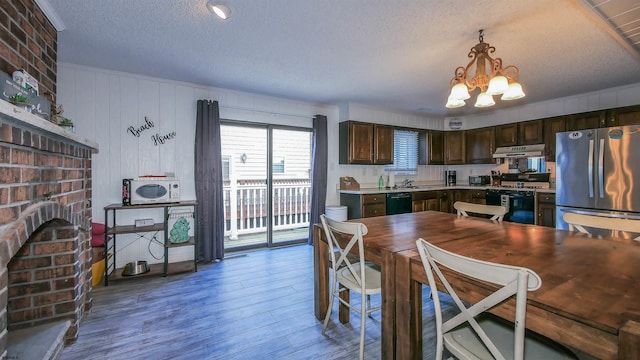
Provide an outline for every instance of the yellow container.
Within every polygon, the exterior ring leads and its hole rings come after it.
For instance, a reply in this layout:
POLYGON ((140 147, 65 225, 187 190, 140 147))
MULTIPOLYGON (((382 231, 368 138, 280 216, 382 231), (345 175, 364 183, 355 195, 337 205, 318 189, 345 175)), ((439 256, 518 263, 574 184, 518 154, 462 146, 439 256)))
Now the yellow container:
POLYGON ((92 267, 92 286, 96 286, 101 283, 102 280, 105 272, 105 260, 104 258, 91 265, 93 266, 92 267))

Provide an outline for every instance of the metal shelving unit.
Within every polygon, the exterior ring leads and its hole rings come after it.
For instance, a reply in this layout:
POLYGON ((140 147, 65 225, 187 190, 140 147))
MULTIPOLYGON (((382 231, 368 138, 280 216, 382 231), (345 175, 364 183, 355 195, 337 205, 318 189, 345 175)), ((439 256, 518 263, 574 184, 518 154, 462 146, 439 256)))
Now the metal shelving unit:
POLYGON ((198 240, 197 227, 195 222, 197 201, 182 201, 175 203, 149 204, 124 206, 121 204, 112 204, 104 207, 106 228, 105 235, 105 274, 104 285, 108 286, 110 276, 116 271, 117 235, 126 234, 136 234, 155 232, 163 232, 164 236, 164 243, 163 265, 161 271, 155 266, 151 265, 151 271, 147 274, 162 274, 166 276, 168 272, 169 260, 169 249, 186 246, 193 246, 194 250, 194 259, 193 261, 194 271, 197 271, 197 248, 198 240), (187 241, 179 243, 173 243, 169 241, 169 236, 170 230, 168 226, 170 213, 170 208, 191 207, 194 220, 193 236, 187 241), (117 225, 116 216, 117 211, 144 209, 151 208, 162 208, 164 213, 163 221, 149 226, 121 225, 117 225), (111 213, 111 221, 109 221, 109 213, 111 213))

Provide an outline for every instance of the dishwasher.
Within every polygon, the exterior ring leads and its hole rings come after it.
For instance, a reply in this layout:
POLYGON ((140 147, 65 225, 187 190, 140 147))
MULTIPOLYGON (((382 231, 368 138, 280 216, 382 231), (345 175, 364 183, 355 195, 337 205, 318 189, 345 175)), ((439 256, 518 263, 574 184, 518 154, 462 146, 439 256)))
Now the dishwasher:
POLYGON ((391 215, 396 214, 407 213, 412 212, 412 195, 409 191, 405 193, 401 192, 399 193, 387 193, 386 198, 386 215, 391 215))

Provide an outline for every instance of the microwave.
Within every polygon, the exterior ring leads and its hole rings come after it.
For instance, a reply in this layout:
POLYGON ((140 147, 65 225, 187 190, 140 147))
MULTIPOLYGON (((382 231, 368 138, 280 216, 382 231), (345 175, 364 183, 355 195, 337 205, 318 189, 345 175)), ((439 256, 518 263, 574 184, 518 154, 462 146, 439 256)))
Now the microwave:
POLYGON ((491 183, 491 177, 482 175, 483 176, 469 176, 469 185, 478 186, 490 185, 491 183))
POLYGON ((180 189, 179 180, 172 178, 139 178, 135 179, 123 179, 122 196, 122 205, 136 205, 162 203, 172 203, 180 201, 180 189))

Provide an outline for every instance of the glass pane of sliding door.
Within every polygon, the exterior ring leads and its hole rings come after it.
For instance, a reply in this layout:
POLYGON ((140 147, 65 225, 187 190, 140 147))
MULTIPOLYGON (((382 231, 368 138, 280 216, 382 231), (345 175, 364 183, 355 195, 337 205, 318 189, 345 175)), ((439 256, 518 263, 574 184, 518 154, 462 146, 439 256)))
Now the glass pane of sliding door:
POLYGON ((266 127, 259 127, 228 125, 221 125, 221 134, 222 162, 224 176, 223 181, 225 216, 225 249, 241 248, 267 244, 268 217, 267 162, 267 136, 268 132, 266 127))
POLYGON ((308 231, 310 211, 310 194, 311 184, 310 180, 311 166, 311 134, 310 130, 284 129, 272 129, 272 136, 272 200, 273 225, 272 240, 273 245, 299 240, 304 240, 308 239, 308 231))
POLYGON ((308 236, 310 197, 311 143, 311 130, 303 129, 293 129, 262 125, 246 125, 235 123, 226 123, 221 126, 222 152, 223 156, 225 221, 225 249, 229 250, 254 247, 279 245, 299 241, 306 241, 308 236))

